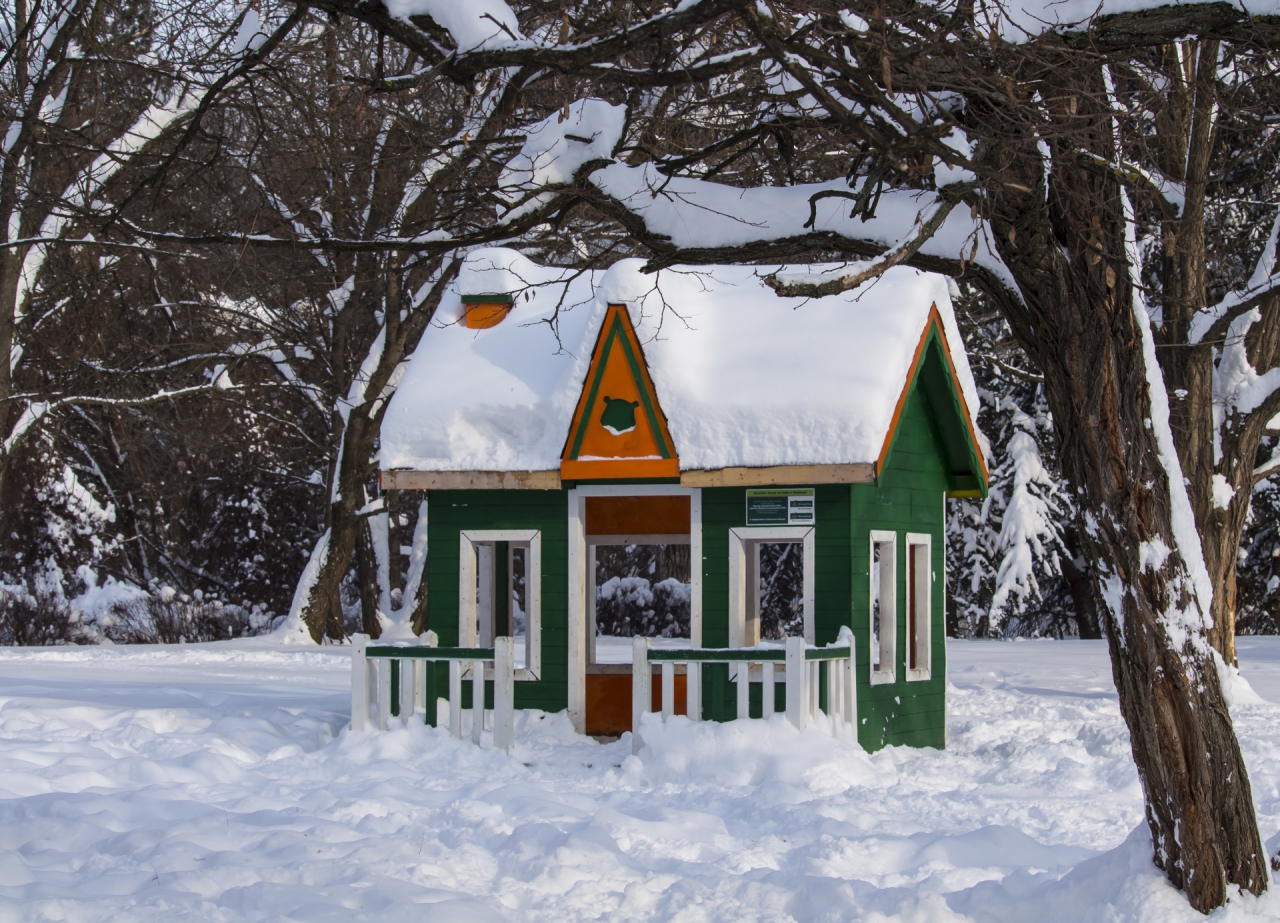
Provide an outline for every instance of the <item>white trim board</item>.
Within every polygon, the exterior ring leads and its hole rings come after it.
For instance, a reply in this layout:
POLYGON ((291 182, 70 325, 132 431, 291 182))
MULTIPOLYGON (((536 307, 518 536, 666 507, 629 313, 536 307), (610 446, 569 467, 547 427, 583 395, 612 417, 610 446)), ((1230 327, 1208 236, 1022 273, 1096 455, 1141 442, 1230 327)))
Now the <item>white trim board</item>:
POLYGON ((913 593, 922 593, 924 597, 922 622, 923 638, 917 641, 917 646, 923 650, 923 665, 913 668, 905 661, 907 682, 926 681, 931 678, 932 656, 932 624, 933 618, 932 589, 936 576, 933 571, 932 550, 932 535, 927 533, 906 533, 907 558, 904 569, 904 584, 907 590, 906 649, 904 653, 909 659, 912 627, 911 604, 913 593), (917 574, 917 587, 911 587, 910 556, 914 547, 925 547, 925 566, 923 574, 917 574))
POLYGON ((528 666, 515 672, 516 681, 539 681, 541 674, 541 585, 542 581, 541 534, 540 530, 461 530, 460 537, 458 636, 460 647, 475 647, 476 641, 477 601, 476 596, 477 576, 475 544, 482 542, 512 542, 529 543, 529 558, 526 575, 527 627, 529 641, 528 666))
POLYGON ((897 602, 898 588, 897 565, 897 535, 895 531, 871 530, 869 534, 868 559, 867 662, 871 685, 892 684, 896 680, 897 634, 897 602), (887 567, 889 592, 880 592, 882 619, 881 663, 878 670, 875 666, 875 637, 872 600, 877 597, 876 572, 874 565, 875 547, 877 543, 888 545, 888 561, 881 561, 881 591, 885 585, 884 575, 887 567), (884 645, 883 630, 886 625, 890 628, 887 652, 884 645))
POLYGON ((772 526, 768 527, 732 527, 729 531, 729 647, 743 647, 746 627, 746 606, 749 590, 746 584, 749 570, 746 559, 747 547, 750 542, 786 541, 803 543, 803 592, 802 603, 805 641, 809 646, 815 643, 814 595, 815 577, 815 528, 811 526, 772 526))

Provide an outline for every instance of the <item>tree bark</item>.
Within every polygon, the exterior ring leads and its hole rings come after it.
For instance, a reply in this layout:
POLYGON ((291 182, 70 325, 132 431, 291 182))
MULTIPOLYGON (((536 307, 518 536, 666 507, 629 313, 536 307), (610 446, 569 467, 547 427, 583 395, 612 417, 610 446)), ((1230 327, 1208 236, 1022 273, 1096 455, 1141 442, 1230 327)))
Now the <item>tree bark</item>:
POLYGON ((381 623, 378 615, 379 587, 377 557, 369 519, 365 517, 359 522, 356 550, 356 571, 360 595, 363 632, 376 640, 381 635, 381 623))
POLYGON ((347 572, 363 523, 356 513, 364 504, 364 487, 369 475, 373 445, 362 407, 351 408, 345 424, 338 430, 342 435, 341 450, 332 475, 338 485, 329 509, 330 535, 328 547, 303 617, 314 640, 319 644, 325 637, 339 641, 347 636, 341 617, 341 607, 337 603, 342 581, 347 572))
MULTIPOLYGON (((1136 315, 1124 241, 1125 223, 1120 190, 1113 179, 1088 170, 1074 152, 1082 147, 1110 157, 1107 120, 1096 119, 1097 135, 1052 144, 1052 176, 1045 178, 1033 137, 985 153, 1031 193, 1005 188, 991 197, 991 226, 998 251, 1018 284, 1023 300, 1003 305, 1015 335, 1043 369, 1066 476, 1081 493, 1085 543, 1103 608, 1115 682, 1143 787, 1156 864, 1202 913, 1224 904, 1229 883, 1258 895, 1268 884, 1265 854, 1255 820, 1250 785, 1223 695, 1194 580, 1195 559, 1200 553, 1194 529, 1176 521, 1177 496, 1158 441, 1162 424, 1148 385, 1160 387, 1159 369, 1148 367, 1140 318, 1136 315)), ((1099 87, 1072 87, 1072 117, 1077 101, 1099 87)))
POLYGON ((1083 640, 1100 640, 1103 636, 1102 627, 1097 597, 1087 562, 1082 559, 1082 551, 1078 528, 1072 527, 1067 530, 1065 537, 1069 556, 1062 564, 1064 578, 1067 582, 1073 603, 1079 636, 1083 640))

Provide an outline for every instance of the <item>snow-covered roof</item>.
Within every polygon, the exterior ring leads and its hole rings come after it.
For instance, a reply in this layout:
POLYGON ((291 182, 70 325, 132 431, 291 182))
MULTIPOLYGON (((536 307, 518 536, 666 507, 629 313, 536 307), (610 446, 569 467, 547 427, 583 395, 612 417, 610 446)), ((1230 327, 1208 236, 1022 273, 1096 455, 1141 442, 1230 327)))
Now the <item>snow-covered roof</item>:
MULTIPOLYGON (((640 260, 623 260, 605 271, 582 274, 540 266, 511 250, 492 248, 473 252, 423 338, 388 409, 382 429, 381 468, 427 471, 557 471, 605 311, 610 303, 627 305, 683 470, 802 465, 874 463, 878 459, 933 306, 939 312, 962 394, 971 415, 979 403, 943 277, 900 266, 855 291, 819 298, 779 298, 761 279, 779 267, 679 267, 643 275, 640 260), (504 321, 488 330, 464 327, 461 296, 495 292, 513 293, 516 304, 504 321)), ((785 267, 786 275, 849 272, 847 265, 785 267)))

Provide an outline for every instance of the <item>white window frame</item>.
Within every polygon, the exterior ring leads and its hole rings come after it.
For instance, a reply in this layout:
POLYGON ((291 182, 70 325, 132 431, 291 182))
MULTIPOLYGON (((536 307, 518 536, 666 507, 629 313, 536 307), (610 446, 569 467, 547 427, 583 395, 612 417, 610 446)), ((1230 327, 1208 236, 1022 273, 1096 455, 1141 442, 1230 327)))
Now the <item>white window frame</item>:
POLYGON ((778 526, 774 527, 734 527, 729 530, 729 647, 745 647, 747 603, 751 589, 747 585, 747 577, 751 571, 746 558, 749 544, 755 542, 796 542, 802 544, 803 578, 803 591, 802 602, 804 639, 809 646, 815 644, 814 600, 816 547, 814 526, 778 526))
POLYGON ((581 483, 568 491, 568 552, 569 574, 568 623, 568 679, 567 702, 570 719, 577 733, 585 733, 586 671, 588 658, 587 635, 589 616, 587 597, 587 568, 590 558, 585 531, 586 518, 585 501, 587 497, 632 496, 688 496, 690 500, 690 559, 691 569, 690 630, 692 647, 702 647, 702 614, 703 562, 701 488, 691 488, 673 484, 596 485, 581 483))
POLYGON ((907 606, 905 663, 907 681, 925 681, 931 679, 932 609, 932 587, 934 580, 932 558, 932 535, 925 533, 906 533, 907 558, 903 570, 907 606), (909 662, 911 635, 914 628, 911 607, 914 589, 916 593, 923 591, 923 642, 916 645, 923 653, 923 666, 911 667, 909 662), (913 547, 925 547, 925 567, 923 573, 917 575, 917 588, 909 587, 911 571, 910 558, 913 547))
MULTIPOLYGON (((476 647, 477 597, 477 543, 515 542, 528 544, 529 552, 526 574, 526 588, 528 651, 526 667, 515 671, 516 681, 539 681, 541 672, 541 593, 542 571, 540 530, 462 530, 460 535, 459 600, 459 647, 476 647)), ((492 668, 486 668, 487 675, 492 668)))
MULTIPOLYGON (((898 615, 897 610, 898 584, 897 555, 897 531, 871 530, 869 534, 868 556, 868 609, 867 634, 868 666, 871 685, 890 684, 896 682, 896 666, 898 649, 897 638, 898 615), (887 544, 889 548, 889 594, 880 593, 882 621, 881 640, 881 663, 878 670, 875 665, 875 632, 872 620, 874 615, 872 601, 876 595, 875 548, 876 544, 887 544), (888 657, 884 656, 885 622, 889 627, 888 657)), ((880 571, 883 575, 886 562, 882 558, 880 571)), ((886 582, 882 577, 881 586, 882 591, 886 582)))

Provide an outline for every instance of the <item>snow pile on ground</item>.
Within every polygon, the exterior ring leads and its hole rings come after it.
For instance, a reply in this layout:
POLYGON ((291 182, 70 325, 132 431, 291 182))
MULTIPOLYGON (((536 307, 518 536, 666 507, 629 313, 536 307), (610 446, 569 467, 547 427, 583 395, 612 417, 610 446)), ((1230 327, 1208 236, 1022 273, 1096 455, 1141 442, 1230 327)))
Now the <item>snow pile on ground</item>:
MULTIPOLYGON (((512 757, 420 726, 353 734, 346 730, 349 662, 341 650, 283 648, 254 641, 154 648, 0 649, 0 918, 7 920, 418 920, 438 923, 607 920, 808 921, 1200 921, 1150 864, 1140 794, 1101 642, 951 642, 949 750, 890 748, 873 755, 817 731, 798 733, 782 720, 697 726, 681 719, 646 725, 646 749, 633 758, 628 739, 604 746, 572 735, 563 715, 521 713, 512 757)), ((1280 706, 1236 702, 1233 711, 1249 764, 1264 837, 1280 831, 1280 706)), ((1244 674, 1265 697, 1280 692, 1280 638, 1243 645, 1244 674)), ((1280 897, 1235 898, 1218 920, 1280 919, 1280 897)))

